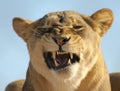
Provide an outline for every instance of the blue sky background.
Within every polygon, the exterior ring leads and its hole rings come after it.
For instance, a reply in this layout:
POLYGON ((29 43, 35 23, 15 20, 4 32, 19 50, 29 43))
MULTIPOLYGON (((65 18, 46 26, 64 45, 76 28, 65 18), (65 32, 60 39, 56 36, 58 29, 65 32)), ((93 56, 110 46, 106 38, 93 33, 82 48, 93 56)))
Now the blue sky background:
POLYGON ((0 0, 0 91, 4 91, 6 85, 10 82, 18 79, 22 79, 25 78, 26 71, 28 66, 29 58, 28 52, 26 46, 26 45, 22 39, 17 36, 12 27, 12 21, 13 17, 21 17, 26 18, 32 20, 36 20, 44 15, 49 12, 65 10, 74 10, 80 12, 80 13, 90 15, 96 11, 102 8, 109 8, 113 11, 115 19, 114 18, 114 22, 112 26, 108 32, 103 38, 102 44, 102 48, 104 56, 109 72, 115 72, 120 71, 120 0, 68 0, 70 1, 66 0, 0 0))

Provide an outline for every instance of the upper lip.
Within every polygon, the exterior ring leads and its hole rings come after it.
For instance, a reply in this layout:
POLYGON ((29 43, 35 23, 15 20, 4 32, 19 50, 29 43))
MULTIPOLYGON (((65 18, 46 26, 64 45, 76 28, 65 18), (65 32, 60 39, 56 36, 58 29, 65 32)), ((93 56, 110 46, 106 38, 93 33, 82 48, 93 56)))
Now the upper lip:
POLYGON ((54 52, 44 52, 44 55, 45 61, 48 67, 53 69, 56 70, 62 69, 65 68, 70 65, 76 62, 79 62, 80 59, 78 55, 74 53, 67 52, 61 51, 63 52, 56 51, 54 52))

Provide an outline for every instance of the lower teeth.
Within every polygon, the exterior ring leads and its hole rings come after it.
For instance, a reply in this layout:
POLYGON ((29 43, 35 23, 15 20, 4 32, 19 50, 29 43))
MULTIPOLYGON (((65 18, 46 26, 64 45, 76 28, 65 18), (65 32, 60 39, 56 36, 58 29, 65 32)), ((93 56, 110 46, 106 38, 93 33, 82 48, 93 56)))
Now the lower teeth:
POLYGON ((70 53, 70 58, 73 59, 73 55, 74 54, 70 53))
POLYGON ((69 58, 68 64, 71 64, 71 62, 69 58))

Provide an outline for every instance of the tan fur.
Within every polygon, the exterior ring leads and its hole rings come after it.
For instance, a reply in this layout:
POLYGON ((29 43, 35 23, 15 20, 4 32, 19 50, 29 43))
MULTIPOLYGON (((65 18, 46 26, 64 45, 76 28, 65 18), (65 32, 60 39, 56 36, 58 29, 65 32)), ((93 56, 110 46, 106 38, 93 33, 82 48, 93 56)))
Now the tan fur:
MULTIPOLYGON (((23 40, 27 43, 29 51, 30 57, 30 62, 28 70, 24 84, 22 82, 21 88, 17 87, 22 90, 14 90, 10 89, 11 84, 8 86, 6 91, 111 91, 111 90, 109 78, 109 74, 108 74, 100 48, 100 44, 101 38, 107 31, 111 25, 113 21, 113 15, 111 10, 107 9, 101 9, 95 13, 91 16, 89 16, 83 15, 73 11, 54 12, 46 15, 42 18, 34 22, 20 18, 14 18, 13 23, 13 25, 14 29, 19 36, 23 38, 23 40), (55 42, 52 37, 63 38, 68 38, 70 39, 67 43, 62 46, 62 50, 69 53, 73 53, 79 56, 80 60, 63 69, 58 70, 50 69, 47 65, 43 56, 43 53, 48 52, 52 52, 54 56, 54 54, 59 48, 59 47, 55 42)), ((61 40, 57 43, 61 44, 61 40)), ((117 90, 112 90, 112 91, 116 91, 117 90)), ((16 82, 17 83, 20 81, 16 82)))
POLYGON ((14 82, 13 82, 8 85, 6 89, 6 91, 21 91, 22 88, 24 83, 24 80, 19 80, 14 82))

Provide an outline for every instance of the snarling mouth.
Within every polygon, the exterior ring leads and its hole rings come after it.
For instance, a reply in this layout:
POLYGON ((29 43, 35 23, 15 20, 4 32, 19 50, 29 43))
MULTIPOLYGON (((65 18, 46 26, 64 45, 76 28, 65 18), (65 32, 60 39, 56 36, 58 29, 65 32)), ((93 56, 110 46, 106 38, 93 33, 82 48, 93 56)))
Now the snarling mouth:
POLYGON ((78 56, 74 53, 59 52, 58 52, 59 51, 55 52, 45 52, 44 55, 45 61, 48 67, 54 69, 55 70, 59 70, 67 67, 77 62, 79 62, 80 59, 79 56, 78 56))

